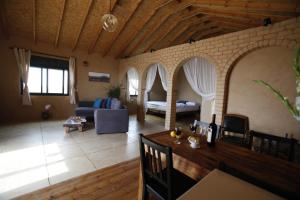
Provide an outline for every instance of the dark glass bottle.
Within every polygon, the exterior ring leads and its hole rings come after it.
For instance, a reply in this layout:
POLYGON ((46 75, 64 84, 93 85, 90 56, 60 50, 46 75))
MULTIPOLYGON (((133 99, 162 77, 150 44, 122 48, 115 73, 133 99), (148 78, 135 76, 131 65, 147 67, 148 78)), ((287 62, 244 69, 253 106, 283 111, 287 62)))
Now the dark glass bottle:
POLYGON ((209 128, 207 136, 207 142, 208 146, 213 146, 215 145, 215 141, 217 133, 217 126, 215 122, 216 116, 214 113, 212 116, 212 121, 209 125, 209 128))

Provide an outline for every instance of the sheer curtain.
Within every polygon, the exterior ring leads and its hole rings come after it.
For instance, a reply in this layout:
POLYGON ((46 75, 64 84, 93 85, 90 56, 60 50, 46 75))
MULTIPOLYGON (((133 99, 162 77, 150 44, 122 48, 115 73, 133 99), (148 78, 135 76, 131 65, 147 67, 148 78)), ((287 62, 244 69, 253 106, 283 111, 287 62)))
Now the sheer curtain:
POLYGON ((69 62, 69 81, 70 87, 69 85, 70 93, 70 103, 72 104, 76 104, 76 96, 75 79, 75 59, 74 57, 70 57, 69 62))
POLYGON ((31 51, 29 50, 22 49, 18 48, 14 48, 14 52, 16 59, 19 71, 19 73, 20 77, 23 82, 22 89, 23 89, 22 100, 22 105, 32 105, 32 104, 28 87, 29 68, 30 66, 31 51))
POLYGON ((148 70, 146 80, 146 86, 144 96, 144 105, 145 109, 147 107, 148 95, 148 94, 151 90, 153 86, 155 79, 157 71, 157 64, 153 64, 148 70))
POLYGON ((187 79, 189 83, 192 88, 198 95, 202 96, 203 100, 209 101, 214 99, 216 94, 216 75, 215 66, 209 62, 205 59, 201 58, 193 58, 183 65, 184 72, 187 79))
POLYGON ((130 68, 127 73, 128 81, 127 88, 128 86, 127 90, 129 93, 127 96, 127 100, 130 100, 130 94, 129 88, 132 88, 137 94, 138 90, 138 84, 139 84, 138 82, 139 78, 137 70, 133 68, 130 68))
POLYGON ((165 69, 161 64, 157 64, 158 69, 161 80, 162 85, 164 90, 167 91, 167 74, 165 69))

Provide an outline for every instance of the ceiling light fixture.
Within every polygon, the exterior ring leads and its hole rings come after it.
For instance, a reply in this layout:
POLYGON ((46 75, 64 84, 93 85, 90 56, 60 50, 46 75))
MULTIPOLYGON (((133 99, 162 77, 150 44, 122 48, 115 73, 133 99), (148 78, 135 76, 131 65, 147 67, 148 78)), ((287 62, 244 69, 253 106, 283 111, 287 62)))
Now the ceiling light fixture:
POLYGON ((103 29, 108 32, 114 32, 116 30, 118 23, 118 22, 117 18, 113 15, 111 13, 111 0, 110 1, 109 13, 108 14, 104 14, 101 20, 103 29))

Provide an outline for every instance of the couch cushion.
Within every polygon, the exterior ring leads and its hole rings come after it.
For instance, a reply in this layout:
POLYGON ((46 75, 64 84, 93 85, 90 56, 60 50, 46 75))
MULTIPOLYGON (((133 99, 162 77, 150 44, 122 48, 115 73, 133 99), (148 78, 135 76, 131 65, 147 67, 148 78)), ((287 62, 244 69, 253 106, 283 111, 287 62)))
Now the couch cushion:
POLYGON ((121 105, 121 103, 118 99, 114 98, 111 100, 111 109, 120 109, 121 105))
POLYGON ((97 108, 89 107, 77 107, 75 110, 76 117, 77 116, 93 117, 94 115, 94 110, 97 108))
POLYGON ((93 108, 100 108, 100 107, 102 100, 99 98, 98 98, 94 101, 93 108))

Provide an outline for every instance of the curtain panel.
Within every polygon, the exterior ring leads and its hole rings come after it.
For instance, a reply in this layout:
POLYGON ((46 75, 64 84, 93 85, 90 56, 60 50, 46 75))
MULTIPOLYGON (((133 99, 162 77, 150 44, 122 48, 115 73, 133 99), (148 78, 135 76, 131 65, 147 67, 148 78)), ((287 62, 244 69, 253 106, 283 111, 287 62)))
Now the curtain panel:
POLYGON ((167 78, 167 74, 165 69, 161 64, 157 64, 157 66, 159 73, 162 85, 164 90, 167 91, 167 80, 168 82, 167 78))
POLYGON ((75 59, 74 57, 70 57, 69 62, 69 88, 70 100, 70 104, 76 104, 76 96, 75 79, 75 74, 76 70, 75 59))
POLYGON ((134 90, 136 92, 138 92, 139 76, 137 70, 133 68, 130 68, 127 73, 127 81, 128 79, 127 88, 128 93, 127 98, 128 102, 130 99, 129 87, 131 86, 134 90))
POLYGON ((23 90, 22 99, 22 105, 32 105, 31 99, 28 86, 29 69, 30 65, 31 52, 32 51, 19 48, 14 48, 14 53, 16 58, 17 64, 19 71, 19 76, 23 83, 23 85, 21 86, 23 90))
POLYGON ((216 75, 215 66, 209 62, 205 59, 201 58, 193 58, 184 64, 183 67, 186 78, 192 88, 198 95, 202 96, 203 100, 209 101, 214 99, 216 94, 216 75))
POLYGON ((147 108, 147 103, 149 96, 148 98, 148 94, 151 90, 153 86, 155 79, 157 71, 157 64, 153 64, 153 66, 152 64, 148 70, 146 80, 146 86, 144 96, 144 107, 147 108))

